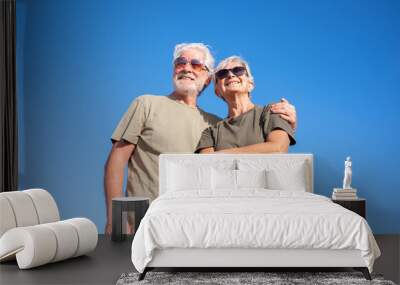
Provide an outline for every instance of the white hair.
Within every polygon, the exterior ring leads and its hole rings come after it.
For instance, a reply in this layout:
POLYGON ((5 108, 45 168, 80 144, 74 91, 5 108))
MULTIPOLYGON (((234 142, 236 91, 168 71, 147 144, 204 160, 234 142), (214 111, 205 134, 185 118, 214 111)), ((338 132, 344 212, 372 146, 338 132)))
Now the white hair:
POLYGON ((249 78, 253 83, 254 85, 254 79, 251 72, 248 62, 239 56, 238 56, 234 55, 236 56, 231 56, 222 60, 215 69, 213 78, 215 83, 216 81, 216 79, 215 74, 220 70, 225 68, 229 63, 233 62, 237 62, 239 63, 246 68, 247 74, 249 78))
POLYGON ((173 57, 173 61, 174 61, 179 57, 180 57, 183 52, 184 51, 190 49, 194 49, 198 50, 204 54, 204 63, 205 65, 208 69, 210 74, 214 73, 213 72, 215 60, 211 53, 210 48, 210 47, 202 43, 182 43, 176 45, 174 51, 173 57))

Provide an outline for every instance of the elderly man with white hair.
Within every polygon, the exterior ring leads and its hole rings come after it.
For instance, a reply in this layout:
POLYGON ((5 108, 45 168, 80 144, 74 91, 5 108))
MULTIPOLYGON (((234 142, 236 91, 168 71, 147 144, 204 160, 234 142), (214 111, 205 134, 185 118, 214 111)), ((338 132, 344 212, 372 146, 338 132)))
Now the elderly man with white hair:
MULTIPOLYGON (((174 91, 168 96, 143 95, 136 98, 125 113, 112 135, 112 147, 105 166, 104 184, 105 190, 107 213, 106 234, 111 234, 112 230, 112 198, 122 196, 123 180, 125 168, 128 164, 128 176, 126 189, 128 196, 142 196, 149 197, 151 201, 158 196, 158 157, 160 153, 183 152, 194 152, 203 131, 220 120, 217 116, 204 111, 197 106, 197 98, 208 85, 212 79, 214 63, 214 58, 206 45, 199 43, 188 43, 175 46, 173 66, 173 76, 174 91)), ((296 114, 293 107, 285 101, 275 104, 276 111, 286 118, 292 124, 296 124, 296 114)))

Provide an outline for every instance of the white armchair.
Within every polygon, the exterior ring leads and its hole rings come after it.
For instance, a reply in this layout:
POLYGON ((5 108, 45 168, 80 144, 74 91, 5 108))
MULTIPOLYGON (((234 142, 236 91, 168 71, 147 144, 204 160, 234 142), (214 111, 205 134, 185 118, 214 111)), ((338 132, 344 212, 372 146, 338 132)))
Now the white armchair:
POLYGON ((61 221, 57 205, 50 193, 42 189, 29 189, 31 190, 7 192, 0 193, 0 262, 16 259, 20 269, 26 269, 83 255, 95 249, 98 239, 98 232, 94 223, 88 219, 84 218, 77 218, 61 221))

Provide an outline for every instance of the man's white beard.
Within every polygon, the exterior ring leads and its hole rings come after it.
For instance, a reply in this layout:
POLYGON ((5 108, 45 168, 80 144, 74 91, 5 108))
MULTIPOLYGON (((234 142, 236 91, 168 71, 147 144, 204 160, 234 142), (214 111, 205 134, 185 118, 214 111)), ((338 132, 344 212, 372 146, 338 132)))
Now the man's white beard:
POLYGON ((201 86, 197 86, 195 82, 191 83, 193 84, 189 84, 182 82, 179 81, 181 80, 175 79, 173 82, 175 91, 180 94, 183 94, 189 96, 195 96, 199 95, 202 90, 202 88, 201 86))

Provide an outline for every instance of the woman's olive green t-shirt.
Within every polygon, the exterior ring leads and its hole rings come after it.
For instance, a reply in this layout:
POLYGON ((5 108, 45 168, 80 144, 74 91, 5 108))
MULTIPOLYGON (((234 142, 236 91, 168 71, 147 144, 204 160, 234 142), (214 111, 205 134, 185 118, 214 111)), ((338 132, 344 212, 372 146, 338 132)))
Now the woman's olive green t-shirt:
POLYGON ((216 151, 231 148, 236 148, 265 142, 269 134, 274 130, 279 129, 284 131, 287 133, 290 140, 290 145, 294 145, 296 142, 294 136, 294 131, 288 122, 280 117, 279 114, 275 114, 270 111, 270 104, 264 107, 258 106, 236 117, 222 120, 204 130, 196 149, 197 152, 204 148, 213 147, 216 151))

